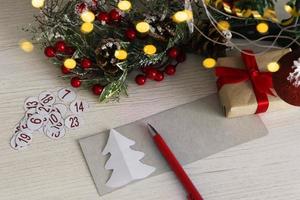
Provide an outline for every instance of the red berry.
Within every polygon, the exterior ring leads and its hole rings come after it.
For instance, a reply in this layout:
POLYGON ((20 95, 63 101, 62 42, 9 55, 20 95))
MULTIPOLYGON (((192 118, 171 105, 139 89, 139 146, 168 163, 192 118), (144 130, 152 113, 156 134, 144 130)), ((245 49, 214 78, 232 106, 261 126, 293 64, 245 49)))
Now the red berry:
POLYGON ((170 64, 171 65, 167 65, 164 71, 167 75, 174 75, 176 72, 176 67, 175 66, 170 64))
POLYGON ((121 16, 118 10, 114 9, 113 9, 109 12, 109 16, 112 20, 117 22, 121 20, 121 16))
POLYGON ((85 69, 89 68, 90 66, 91 68, 92 62, 91 60, 87 58, 83 58, 81 61, 81 67, 85 69))
POLYGON ((65 54, 69 55, 73 55, 75 51, 76 50, 72 47, 67 47, 69 46, 65 47, 65 54))
POLYGON ((147 77, 143 75, 137 75, 135 79, 135 82, 139 85, 144 85, 146 82, 147 77))
POLYGON ((62 73, 64 74, 68 74, 72 71, 71 70, 67 68, 63 65, 62 64, 61 69, 62 73))
POLYGON ((99 16, 97 17, 100 22, 103 22, 108 23, 109 21, 109 14, 106 12, 101 12, 97 15, 99 16))
POLYGON ((78 13, 83 13, 87 8, 87 4, 85 3, 80 3, 76 5, 75 8, 78 13))
POLYGON ((56 51, 63 53, 65 51, 66 47, 66 45, 64 41, 58 41, 57 43, 56 41, 55 47, 56 51))
POLYGON ((147 78, 154 80, 158 71, 154 68, 149 68, 146 74, 147 76, 147 78))
POLYGON ((147 66, 146 66, 141 69, 143 73, 147 74, 148 70, 153 67, 147 66))
POLYGON ((186 54, 181 52, 177 57, 176 60, 178 63, 181 63, 185 61, 186 59, 186 54))
POLYGON ((164 79, 164 75, 163 72, 159 71, 158 71, 156 75, 154 80, 157 81, 162 81, 164 79))
POLYGON ((126 33, 126 37, 130 40, 134 40, 135 39, 137 34, 135 30, 130 28, 131 29, 127 29, 126 33))
POLYGON ((99 84, 97 84, 93 86, 92 89, 93 93, 96 95, 101 95, 101 94, 103 91, 104 87, 99 84))
POLYGON ((179 54, 180 53, 178 49, 174 47, 173 47, 169 49, 168 52, 168 56, 173 59, 176 59, 179 54))
POLYGON ((71 80, 71 85, 75 88, 77 88, 81 86, 81 80, 77 77, 73 77, 71 80))
POLYGON ((56 52, 54 48, 52 47, 46 47, 44 51, 44 53, 47 57, 52 58, 50 57, 55 57, 56 56, 56 52))

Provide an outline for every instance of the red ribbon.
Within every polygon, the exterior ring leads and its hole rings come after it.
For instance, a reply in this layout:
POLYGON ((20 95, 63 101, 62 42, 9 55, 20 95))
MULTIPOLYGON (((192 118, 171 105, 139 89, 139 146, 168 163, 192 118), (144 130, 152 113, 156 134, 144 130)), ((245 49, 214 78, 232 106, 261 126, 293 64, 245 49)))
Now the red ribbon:
POLYGON ((241 54, 244 63, 247 69, 239 69, 227 67, 220 66, 216 67, 215 72, 216 76, 218 77, 217 84, 219 91, 221 87, 227 84, 233 84, 242 82, 250 80, 257 100, 257 109, 255 114, 259 113, 266 112, 269 106, 269 101, 267 95, 274 95, 270 88, 273 88, 272 80, 272 76, 270 72, 260 72, 254 55, 253 56, 253 51, 249 50, 244 50, 241 54))

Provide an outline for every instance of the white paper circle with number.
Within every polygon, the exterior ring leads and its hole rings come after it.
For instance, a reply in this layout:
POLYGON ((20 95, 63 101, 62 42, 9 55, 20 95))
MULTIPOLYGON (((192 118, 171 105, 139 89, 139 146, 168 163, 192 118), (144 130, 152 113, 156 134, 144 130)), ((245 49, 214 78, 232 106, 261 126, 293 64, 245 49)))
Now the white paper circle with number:
POLYGON ((31 108, 27 110, 25 114, 25 118, 27 118, 27 119, 33 115, 36 114, 36 108, 31 108))
POLYGON ((64 128, 64 120, 61 118, 59 122, 53 125, 49 126, 49 130, 52 130, 54 132, 58 132, 64 128))
POLYGON ((41 126, 44 126, 48 124, 49 120, 49 115, 47 116, 43 116, 43 125, 41 126))
POLYGON ((76 115, 70 115, 72 116, 68 116, 65 120, 65 126, 70 129, 75 129, 80 128, 81 124, 82 126, 83 121, 82 121, 81 117, 80 117, 76 115))
POLYGON ((44 116, 48 116, 49 114, 52 110, 52 106, 50 104, 50 106, 39 104, 36 109, 36 112, 41 115, 44 116))
POLYGON ((47 131, 46 129, 46 136, 52 139, 56 140, 61 138, 64 137, 66 132, 65 129, 63 129, 57 132, 53 132, 52 129, 48 129, 47 131))
POLYGON ((22 147, 27 146, 32 142, 32 134, 27 134, 22 132, 18 132, 20 133, 16 134, 16 140, 15 140, 17 145, 22 147))
POLYGON ((58 96, 61 101, 65 103, 69 103, 75 100, 77 96, 75 92, 72 89, 68 88, 64 88, 58 91, 58 96))
POLYGON ((32 116, 28 118, 27 123, 28 128, 33 131, 35 131, 39 129, 43 125, 44 121, 44 116, 43 116, 39 114, 36 114, 32 115, 32 116))
POLYGON ((35 108, 38 106, 39 102, 38 98, 36 97, 30 97, 26 99, 24 103, 24 110, 27 111, 28 109, 35 108))
POLYGON ((16 135, 18 134, 14 134, 11 139, 10 142, 11 149, 12 148, 16 150, 26 149, 24 148, 28 146, 28 145, 23 147, 21 146, 16 143, 16 135))
POLYGON ((44 105, 53 105, 55 103, 56 99, 54 95, 50 92, 49 91, 45 91, 43 92, 39 95, 39 99, 38 97, 40 103, 44 105))
POLYGON ((75 101, 70 104, 70 109, 73 114, 81 114, 89 109, 87 108, 89 107, 87 102, 85 101, 79 100, 77 100, 75 101))
POLYGON ((20 128, 21 124, 20 121, 15 127, 13 131, 14 133, 15 134, 16 134, 21 131, 21 126, 20 128))
POLYGON ((66 116, 68 108, 63 104, 54 104, 53 107, 52 112, 53 110, 59 112, 60 113, 62 117, 66 116))
POLYGON ((51 112, 49 115, 49 119, 48 119, 50 127, 51 126, 55 125, 60 122, 62 118, 61 114, 55 111, 51 112))
POLYGON ((32 134, 33 131, 30 129, 29 128, 27 124, 27 119, 25 118, 24 117, 21 121, 20 126, 20 130, 24 133, 28 134, 32 134))

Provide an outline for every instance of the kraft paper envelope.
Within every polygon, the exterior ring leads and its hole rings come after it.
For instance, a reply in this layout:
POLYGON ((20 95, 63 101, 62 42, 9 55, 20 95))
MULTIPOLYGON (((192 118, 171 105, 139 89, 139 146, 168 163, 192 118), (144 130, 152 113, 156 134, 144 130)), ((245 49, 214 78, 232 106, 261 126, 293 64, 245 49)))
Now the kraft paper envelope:
MULTIPOLYGON (((141 161, 156 168, 155 172, 150 176, 155 176, 170 171, 170 170, 160 153, 156 148, 148 132, 146 125, 148 123, 152 124, 159 131, 175 154, 182 165, 185 165, 239 144, 249 141, 267 134, 267 130, 258 116, 254 115, 231 119, 225 118, 224 116, 216 94, 215 94, 193 102, 177 107, 149 117, 115 129, 123 135, 136 142, 132 149, 144 152, 145 156, 141 161)), ((105 185, 112 172, 103 168, 109 156, 103 156, 101 152, 105 146, 108 137, 109 129, 108 131, 79 140, 85 158, 100 196, 112 192, 119 188, 110 188, 105 185)))

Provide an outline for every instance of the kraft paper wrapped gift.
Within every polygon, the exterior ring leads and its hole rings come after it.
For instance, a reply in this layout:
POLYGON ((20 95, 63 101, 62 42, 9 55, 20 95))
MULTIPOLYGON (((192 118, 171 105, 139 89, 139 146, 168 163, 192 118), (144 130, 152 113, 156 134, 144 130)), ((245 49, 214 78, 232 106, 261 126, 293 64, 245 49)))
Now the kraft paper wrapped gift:
MULTIPOLYGON (((248 80, 236 81, 232 83, 228 83, 228 79, 232 79, 227 73, 227 77, 223 78, 223 83, 221 87, 220 84, 217 84, 219 88, 219 98, 222 106, 225 113, 226 117, 236 117, 246 115, 255 114, 267 111, 267 112, 274 111, 282 109, 291 108, 292 106, 288 104, 279 98, 273 88, 271 91, 275 95, 265 94, 268 106, 266 106, 264 111, 259 112, 257 94, 254 88, 253 82, 250 77, 248 80)), ((267 72, 267 65, 271 62, 275 62, 279 60, 283 55, 291 51, 290 49, 283 49, 281 50, 270 51, 256 56, 255 57, 258 69, 258 73, 262 73, 267 72)), ((235 57, 229 57, 219 58, 217 62, 216 74, 218 74, 217 70, 220 70, 221 67, 231 70, 232 68, 238 71, 241 69, 250 74, 249 67, 246 67, 245 63, 245 59, 240 55, 235 57)), ((220 77, 217 82, 221 79, 220 75, 216 75, 220 77)), ((259 87, 262 85, 260 81, 259 87)), ((251 66, 251 60, 250 63, 251 66)))

